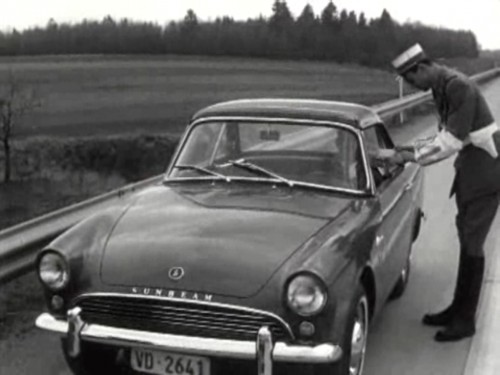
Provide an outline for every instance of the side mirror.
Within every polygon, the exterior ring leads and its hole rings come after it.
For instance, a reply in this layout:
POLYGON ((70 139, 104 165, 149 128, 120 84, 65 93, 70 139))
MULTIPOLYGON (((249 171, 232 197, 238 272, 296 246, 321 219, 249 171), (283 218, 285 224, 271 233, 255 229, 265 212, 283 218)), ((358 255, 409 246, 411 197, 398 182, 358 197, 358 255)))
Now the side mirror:
POLYGON ((260 140, 271 141, 279 141, 280 139, 280 132, 275 130, 262 130, 259 135, 260 139, 260 140))

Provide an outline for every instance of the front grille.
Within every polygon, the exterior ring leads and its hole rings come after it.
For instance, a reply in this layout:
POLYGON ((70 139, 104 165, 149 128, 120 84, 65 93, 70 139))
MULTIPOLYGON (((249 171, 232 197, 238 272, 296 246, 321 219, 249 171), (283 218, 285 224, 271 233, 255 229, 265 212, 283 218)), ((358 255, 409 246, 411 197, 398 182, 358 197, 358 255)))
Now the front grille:
POLYGON ((82 310, 82 318, 84 322, 123 328, 155 332, 204 337, 240 340, 255 340, 258 330, 263 326, 268 326, 272 333, 274 340, 288 340, 292 338, 289 330, 283 322, 273 315, 254 310, 249 310, 235 306, 199 303, 189 301, 131 297, 127 296, 103 295, 95 296, 89 295, 79 299, 76 303, 82 310))

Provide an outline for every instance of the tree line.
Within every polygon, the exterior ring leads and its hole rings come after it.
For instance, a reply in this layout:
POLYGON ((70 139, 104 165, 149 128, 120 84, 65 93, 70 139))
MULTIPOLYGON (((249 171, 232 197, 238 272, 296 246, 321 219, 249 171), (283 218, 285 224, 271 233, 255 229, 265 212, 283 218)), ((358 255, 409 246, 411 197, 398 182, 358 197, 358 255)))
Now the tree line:
POLYGON ((0 55, 73 54, 185 54, 256 57, 288 59, 309 59, 356 63, 369 66, 386 67, 392 58, 415 42, 419 42, 430 55, 435 58, 478 57, 479 47, 474 34, 470 31, 431 27, 418 23, 399 23, 392 19, 388 11, 384 10, 380 17, 368 20, 364 13, 357 14, 353 11, 341 10, 330 0, 318 15, 308 3, 297 17, 292 14, 285 0, 274 0, 270 18, 261 17, 240 22, 228 17, 221 17, 209 22, 199 20, 194 10, 188 10, 183 20, 171 22, 163 26, 150 22, 139 22, 126 19, 115 20, 109 16, 100 21, 84 20, 76 24, 58 23, 51 19, 45 27, 37 27, 21 31, 0 32, 0 55))

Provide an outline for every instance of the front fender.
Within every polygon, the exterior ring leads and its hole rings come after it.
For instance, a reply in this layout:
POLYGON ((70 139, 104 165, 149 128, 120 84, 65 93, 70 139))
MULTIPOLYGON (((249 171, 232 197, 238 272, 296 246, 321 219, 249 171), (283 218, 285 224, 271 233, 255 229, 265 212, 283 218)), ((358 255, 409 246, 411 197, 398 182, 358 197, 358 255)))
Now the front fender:
MULTIPOLYGON (((70 280, 67 287, 63 290, 56 293, 67 301, 74 295, 82 290, 92 287, 92 282, 99 279, 99 273, 101 256, 107 240, 112 232, 114 227, 121 217, 127 210, 129 205, 117 206, 91 216, 72 227, 54 240, 41 250, 37 256, 36 263, 37 267, 42 256, 49 251, 55 251, 61 254, 67 261, 69 268, 70 280)), ((45 293, 48 307, 50 308, 50 298, 55 294, 46 289, 45 293)), ((50 311, 57 314, 57 311, 50 311)), ((59 313, 63 312, 63 307, 59 313)))

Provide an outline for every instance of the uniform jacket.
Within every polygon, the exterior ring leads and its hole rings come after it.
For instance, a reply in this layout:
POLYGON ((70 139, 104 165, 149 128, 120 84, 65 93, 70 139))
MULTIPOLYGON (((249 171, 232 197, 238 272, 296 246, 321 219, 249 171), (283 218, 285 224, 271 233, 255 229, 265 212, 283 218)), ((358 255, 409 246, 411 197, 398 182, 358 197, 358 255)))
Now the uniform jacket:
MULTIPOLYGON (((443 127, 459 139, 463 141, 468 137, 470 133, 486 127, 495 121, 483 95, 476 84, 465 75, 447 68, 443 67, 440 72, 437 83, 432 89, 434 99, 441 121, 440 127, 443 127)), ((470 144, 460 150, 455 162, 456 174, 452 189, 452 193, 459 191, 462 201, 467 201, 483 195, 500 192, 500 157, 494 158, 485 151, 470 144)))

